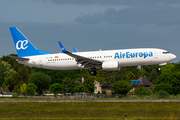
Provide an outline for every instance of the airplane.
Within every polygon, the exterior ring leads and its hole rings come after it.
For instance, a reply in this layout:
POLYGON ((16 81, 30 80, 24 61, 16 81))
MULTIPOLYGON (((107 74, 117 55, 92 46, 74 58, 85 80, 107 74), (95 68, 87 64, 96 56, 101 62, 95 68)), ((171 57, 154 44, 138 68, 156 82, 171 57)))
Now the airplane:
POLYGON ((44 69, 57 70, 65 70, 86 69, 91 69, 90 73, 91 75, 95 75, 97 74, 96 69, 98 69, 102 68, 103 70, 110 71, 114 71, 121 70, 122 67, 129 66, 133 66, 152 65, 159 64, 159 66, 165 65, 176 58, 176 55, 172 54, 165 50, 156 48, 144 48, 128 49, 106 50, 93 51, 85 52, 78 52, 75 48, 74 51, 76 52, 71 52, 67 51, 60 41, 58 41, 61 49, 63 53, 52 54, 54 53, 46 52, 37 49, 23 34, 17 27, 10 27, 10 30, 18 56, 10 56, 18 61, 18 63, 26 65, 31 67, 35 67, 44 69))

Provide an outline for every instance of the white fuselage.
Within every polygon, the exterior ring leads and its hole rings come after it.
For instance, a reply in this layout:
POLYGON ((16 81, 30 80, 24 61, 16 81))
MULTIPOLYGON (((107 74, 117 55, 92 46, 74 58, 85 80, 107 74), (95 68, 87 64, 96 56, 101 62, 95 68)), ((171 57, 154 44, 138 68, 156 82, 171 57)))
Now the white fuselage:
MULTIPOLYGON (((128 49, 110 50, 102 51, 82 52, 76 52, 72 53, 74 54, 92 59, 98 60, 103 62, 112 61, 118 61, 118 63, 120 67, 127 66, 149 65, 160 64, 166 63, 176 58, 177 57, 173 54, 169 53, 165 50, 161 49, 149 48, 140 48, 136 49, 128 49)), ((30 59, 27 61, 19 60, 18 62, 22 64, 24 64, 28 66, 41 68, 55 70, 65 70, 84 69, 76 62, 75 58, 69 56, 69 55, 62 53, 58 53, 60 54, 55 54, 41 55, 25 57, 30 59)))

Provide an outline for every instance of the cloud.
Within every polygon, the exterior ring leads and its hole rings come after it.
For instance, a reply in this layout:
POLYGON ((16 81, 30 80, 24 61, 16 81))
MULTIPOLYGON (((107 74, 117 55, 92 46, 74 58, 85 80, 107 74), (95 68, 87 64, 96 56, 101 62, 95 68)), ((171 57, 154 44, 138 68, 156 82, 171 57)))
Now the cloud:
POLYGON ((114 5, 119 4, 125 3, 123 1, 125 0, 110 0, 112 1, 108 0, 75 0, 77 1, 73 0, 52 0, 50 1, 56 4, 82 4, 86 5, 84 4, 89 5, 93 4, 106 5, 111 5, 116 4, 114 5))
POLYGON ((158 5, 140 6, 136 6, 128 7, 124 9, 117 9, 112 7, 108 9, 103 12, 99 12, 91 15, 92 14, 87 14, 79 16, 74 20, 77 22, 78 22, 86 24, 96 24, 100 23, 119 24, 179 24, 180 22, 180 7, 169 5, 160 4, 158 5))
MULTIPOLYGON (((77 4, 81 5, 79 4, 86 5, 96 4, 101 5, 142 5, 142 4, 146 5, 155 4, 164 3, 168 4, 180 2, 179 0, 172 0, 174 1, 168 0, 149 0, 151 1, 143 0, 51 0, 51 2, 53 2, 55 4, 77 4)), ((47 0, 43 0, 45 1, 47 0)))

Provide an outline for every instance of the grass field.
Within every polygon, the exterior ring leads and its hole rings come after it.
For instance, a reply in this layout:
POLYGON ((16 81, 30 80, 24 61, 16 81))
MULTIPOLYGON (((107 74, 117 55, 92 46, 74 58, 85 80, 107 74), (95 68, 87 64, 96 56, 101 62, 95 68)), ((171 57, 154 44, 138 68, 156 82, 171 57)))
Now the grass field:
MULTIPOLYGON (((97 119, 101 120, 106 119, 114 120, 119 119, 124 119, 124 116, 127 115, 129 120, 130 119, 157 119, 161 120, 168 119, 180 119, 180 103, 178 102, 167 102, 169 103, 161 102, 141 102, 143 103, 137 102, 115 102, 117 103, 109 102, 67 102, 69 103, 63 102, 10 102, 1 102, 0 105, 0 119, 97 119)), ((0 99, 1 100, 6 100, 4 99, 0 99)))

